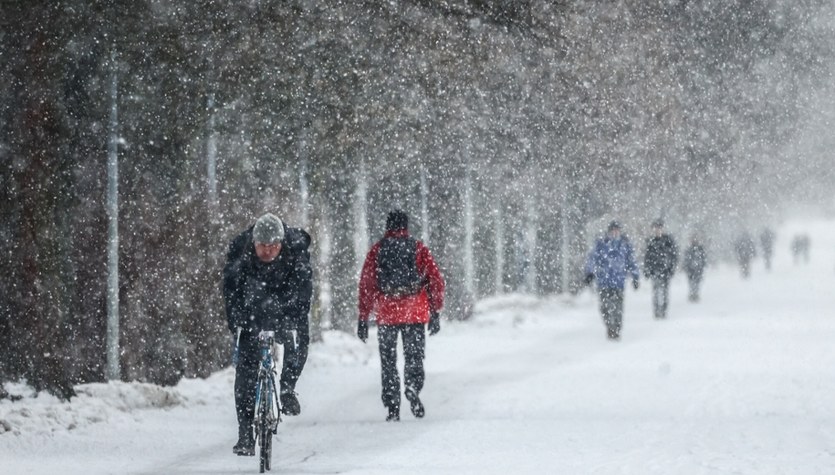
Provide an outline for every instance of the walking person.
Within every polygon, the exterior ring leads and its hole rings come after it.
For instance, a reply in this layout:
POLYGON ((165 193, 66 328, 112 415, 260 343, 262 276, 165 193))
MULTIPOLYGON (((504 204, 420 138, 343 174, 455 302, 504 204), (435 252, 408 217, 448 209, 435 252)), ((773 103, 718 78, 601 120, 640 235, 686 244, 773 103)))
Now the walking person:
POLYGON ((653 304, 654 318, 659 319, 666 318, 669 299, 669 283, 675 271, 678 261, 678 248, 672 236, 664 232, 664 220, 658 219, 652 223, 652 231, 654 235, 647 240, 644 261, 644 274, 652 281, 653 295, 653 304))
POLYGON ((809 255, 810 239, 807 234, 799 234, 794 237, 791 246, 794 259, 794 263, 797 264, 801 261, 807 263, 809 262, 809 255))
POLYGON ((401 389, 397 365, 397 350, 398 334, 402 339, 405 364, 404 369, 405 398, 409 401, 412 414, 417 418, 422 418, 426 410, 418 395, 424 387, 425 327, 427 323, 430 336, 440 332, 440 311, 443 305, 445 283, 428 247, 408 234, 408 216, 399 209, 388 213, 384 237, 372 246, 366 257, 362 270, 359 285, 359 314, 357 335, 365 343, 368 337, 368 321, 372 312, 376 317, 379 352, 381 361, 382 401, 387 410, 386 421, 398 421, 400 417, 401 389))
POLYGON ((686 249, 683 260, 683 265, 688 278, 689 288, 689 301, 694 302, 699 302, 699 295, 700 285, 707 262, 706 251, 704 247, 695 234, 691 239, 689 247, 686 249))
POLYGON ((771 270, 771 258, 773 254, 774 243, 776 239, 776 235, 774 231, 767 227, 763 229, 760 235, 760 240, 764 258, 766 270, 771 270))
POLYGON ((751 261, 756 255, 756 249, 754 241, 748 232, 744 232, 737 240, 734 246, 737 259, 740 266, 742 277, 747 279, 750 275, 750 269, 751 261))
POLYGON ((223 275, 223 291, 228 327, 233 334, 240 330, 234 390, 239 438, 232 451, 238 455, 254 455, 253 419, 257 376, 260 359, 258 335, 261 330, 274 330, 280 343, 284 345, 284 361, 280 377, 279 396, 283 414, 292 416, 300 414, 300 406, 294 389, 307 361, 309 341, 309 313, 312 295, 312 272, 308 248, 312 239, 304 230, 287 226, 275 215, 268 213, 257 219, 256 223, 235 237, 229 245, 223 275))
POLYGON ((621 225, 616 221, 612 221, 608 227, 606 236, 598 239, 588 257, 585 266, 585 283, 590 285, 592 281, 597 280, 597 288, 600 301, 600 309, 607 331, 607 337, 611 340, 619 340, 623 321, 623 303, 625 282, 627 274, 631 275, 633 287, 638 290, 640 276, 638 266, 634 258, 634 250, 627 236, 621 234, 621 225))

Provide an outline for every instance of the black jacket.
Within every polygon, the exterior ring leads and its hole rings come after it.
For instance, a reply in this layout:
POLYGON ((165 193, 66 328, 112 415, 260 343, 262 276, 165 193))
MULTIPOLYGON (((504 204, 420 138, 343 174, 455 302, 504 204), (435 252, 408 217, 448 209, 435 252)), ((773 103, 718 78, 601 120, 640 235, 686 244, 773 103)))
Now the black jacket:
POLYGON ((735 249, 739 262, 745 262, 749 261, 756 256, 756 247, 754 242, 750 235, 745 234, 736 241, 735 245, 735 249))
POLYGON ((280 253, 273 262, 267 263, 260 261, 255 252, 251 227, 233 239, 229 246, 223 276, 223 290, 228 326, 231 331, 239 326, 248 331, 291 329, 302 323, 306 323, 312 298, 312 271, 308 249, 311 239, 308 233, 301 229, 285 226, 285 235, 280 253))
POLYGON ((659 236, 654 236, 647 241, 646 250, 644 261, 644 271, 646 276, 657 278, 671 278, 678 262, 678 249, 672 237, 666 233, 659 236))

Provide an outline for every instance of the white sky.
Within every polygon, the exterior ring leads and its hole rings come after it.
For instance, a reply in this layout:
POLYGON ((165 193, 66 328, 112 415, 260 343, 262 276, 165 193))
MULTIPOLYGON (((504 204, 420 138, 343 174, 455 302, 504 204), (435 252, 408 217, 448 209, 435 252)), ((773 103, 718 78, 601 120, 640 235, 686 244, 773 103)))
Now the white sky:
MULTIPOLYGON (((280 425, 272 473, 419 474, 824 474, 835 469, 835 221, 790 222, 779 229, 773 270, 766 274, 761 259, 755 263, 751 280, 743 281, 735 268, 725 265, 707 269, 702 303, 687 303, 684 275, 675 276, 669 320, 657 322, 651 318, 649 282, 638 291, 627 290, 624 332, 620 343, 607 342, 594 295, 588 291, 574 299, 538 300, 518 295, 482 302, 472 322, 444 324, 441 334, 427 340, 426 419, 416 421, 404 406, 401 423, 384 423, 376 344, 364 345, 350 336, 328 333, 325 344, 313 346, 310 362, 298 385, 303 414, 280 425), (812 239, 811 264, 794 266, 788 249, 793 233, 806 230, 812 239)), ((230 452, 237 435, 232 396, 233 371, 223 371, 206 380, 190 380, 168 390, 141 384, 85 385, 78 388, 82 395, 67 405, 45 395, 16 403, 0 401, 0 474, 210 474, 257 473, 257 458, 236 457, 230 452)), ((20 385, 8 385, 11 392, 22 392, 20 385)))

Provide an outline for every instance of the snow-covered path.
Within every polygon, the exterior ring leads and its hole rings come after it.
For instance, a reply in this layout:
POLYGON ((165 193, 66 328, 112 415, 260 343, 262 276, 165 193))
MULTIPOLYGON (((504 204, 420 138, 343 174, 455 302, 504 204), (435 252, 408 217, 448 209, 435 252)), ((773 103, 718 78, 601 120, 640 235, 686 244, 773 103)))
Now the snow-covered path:
MULTIPOLYGON (((790 224, 780 229, 773 271, 767 274, 758 260, 750 280, 741 280, 736 269, 724 266, 709 268, 700 304, 687 303, 684 276, 674 279, 669 320, 651 319, 649 285, 627 293, 624 331, 620 342, 607 342, 594 295, 589 290, 571 301, 558 298, 542 300, 513 296, 482 302, 473 322, 446 323, 440 335, 428 339, 427 381, 423 396, 428 415, 417 421, 404 409, 401 423, 386 423, 379 397, 379 365, 374 346, 329 333, 326 344, 316 346, 298 388, 304 412, 280 427, 274 473, 439 474, 618 474, 812 474, 835 473, 835 243, 835 222, 816 221, 804 225, 790 224), (812 263, 795 267, 787 250, 792 233, 802 228, 812 236, 812 263)), ((202 474, 256 473, 258 460, 230 454, 236 435, 231 388, 233 373, 225 370, 206 381, 186 381, 162 395, 131 385, 90 385, 73 404, 57 404, 45 397, 14 404, 0 402, 0 473, 75 473, 202 474), (168 409, 137 409, 137 401, 171 402, 168 409)))

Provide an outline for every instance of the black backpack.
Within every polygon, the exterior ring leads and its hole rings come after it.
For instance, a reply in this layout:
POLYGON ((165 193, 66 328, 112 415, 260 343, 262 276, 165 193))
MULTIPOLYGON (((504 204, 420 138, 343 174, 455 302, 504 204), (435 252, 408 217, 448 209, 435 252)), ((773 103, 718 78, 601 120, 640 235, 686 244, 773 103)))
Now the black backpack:
POLYGON ((416 263, 417 245, 417 240, 409 236, 384 238, 381 242, 379 252, 377 256, 377 281, 378 287, 383 294, 396 297, 417 294, 423 286, 423 278, 418 272, 416 263))

